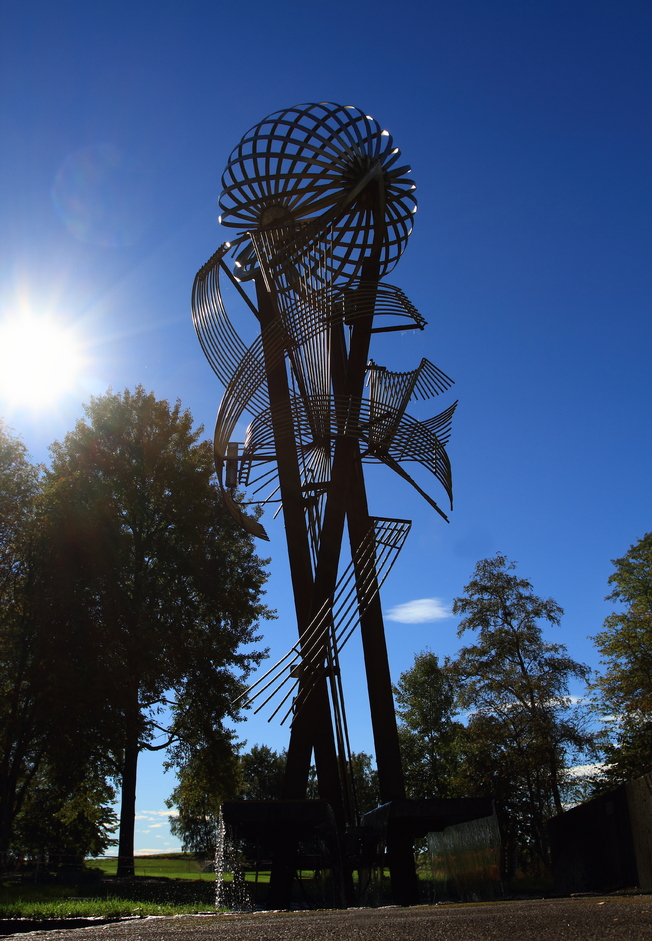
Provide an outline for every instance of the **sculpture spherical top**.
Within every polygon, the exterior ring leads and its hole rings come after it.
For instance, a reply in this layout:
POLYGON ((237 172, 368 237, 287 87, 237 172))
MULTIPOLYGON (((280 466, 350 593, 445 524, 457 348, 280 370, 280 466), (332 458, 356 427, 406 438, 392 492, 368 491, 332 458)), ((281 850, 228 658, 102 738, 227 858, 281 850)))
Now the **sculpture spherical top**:
MULTIPOLYGON (((392 269, 405 248, 416 209, 415 187, 409 167, 397 165, 401 154, 390 136, 374 119, 355 107, 326 103, 300 105, 274 113, 247 132, 232 153, 222 178, 223 190, 220 196, 221 224, 244 232, 293 227, 298 232, 309 225, 313 231, 320 226, 329 232, 329 250, 332 254, 331 273, 339 284, 350 281, 359 275, 360 265, 369 254, 379 225, 383 227, 380 266, 382 276, 392 269), (375 187, 381 193, 372 200, 370 191, 375 187)), ((243 259, 239 259, 243 274, 253 271, 253 257, 245 251, 243 259)))

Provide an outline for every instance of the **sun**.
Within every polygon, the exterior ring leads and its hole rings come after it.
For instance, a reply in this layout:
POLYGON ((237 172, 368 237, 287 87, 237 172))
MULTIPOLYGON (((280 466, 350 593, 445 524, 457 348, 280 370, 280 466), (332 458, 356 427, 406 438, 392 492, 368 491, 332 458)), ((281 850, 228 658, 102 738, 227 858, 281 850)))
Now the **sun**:
POLYGON ((0 398, 17 406, 45 409, 55 404, 67 393, 77 386, 83 362, 80 342, 73 329, 50 316, 38 316, 23 313, 15 316, 9 316, 0 322, 0 398))

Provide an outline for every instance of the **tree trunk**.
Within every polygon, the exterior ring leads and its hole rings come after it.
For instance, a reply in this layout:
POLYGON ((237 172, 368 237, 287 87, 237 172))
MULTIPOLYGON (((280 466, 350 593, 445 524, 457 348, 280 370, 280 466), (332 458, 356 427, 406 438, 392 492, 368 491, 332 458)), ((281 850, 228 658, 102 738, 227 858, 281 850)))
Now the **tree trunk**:
POLYGON ((122 877, 134 877, 134 841, 137 765, 139 750, 137 733, 131 730, 125 746, 124 761, 121 779, 121 803, 117 876, 122 877))

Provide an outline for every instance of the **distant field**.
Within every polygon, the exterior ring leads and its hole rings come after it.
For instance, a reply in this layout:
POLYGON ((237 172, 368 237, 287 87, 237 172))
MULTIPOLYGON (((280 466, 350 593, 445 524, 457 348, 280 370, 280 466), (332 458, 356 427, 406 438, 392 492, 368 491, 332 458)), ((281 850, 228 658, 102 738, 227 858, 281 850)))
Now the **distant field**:
MULTIPOLYGON (((171 854, 164 856, 139 856, 135 858, 135 876, 161 877, 209 881, 215 881, 215 875, 212 860, 200 860, 181 854, 171 854), (206 872, 201 871, 210 866, 210 871, 206 872)), ((107 875, 115 875, 117 867, 117 857, 101 857, 88 860, 88 865, 100 869, 107 875)))

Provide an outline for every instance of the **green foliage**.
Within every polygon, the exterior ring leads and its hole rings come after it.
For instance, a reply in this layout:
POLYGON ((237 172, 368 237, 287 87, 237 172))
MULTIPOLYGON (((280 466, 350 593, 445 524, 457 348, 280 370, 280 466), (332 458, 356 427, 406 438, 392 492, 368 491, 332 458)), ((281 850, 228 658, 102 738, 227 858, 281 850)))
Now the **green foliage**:
POLYGON ((635 543, 623 557, 612 561, 616 569, 608 579, 613 588, 607 599, 624 606, 623 610, 613 613, 606 618, 603 629, 594 639, 599 650, 604 670, 596 676, 593 686, 598 711, 604 716, 612 716, 613 738, 605 748, 607 765, 604 784, 612 786, 652 770, 652 533, 648 533, 635 543))
POLYGON ((83 662, 83 646, 79 644, 71 620, 58 620, 51 590, 52 579, 47 499, 43 489, 42 468, 30 464, 24 445, 0 423, 0 854, 4 863, 23 856, 78 856, 107 847, 110 841, 112 791, 105 783, 101 767, 106 741, 98 741, 97 727, 90 717, 98 713, 96 691, 72 665, 83 662), (94 747, 89 747, 88 732, 92 726, 95 737, 94 747))
POLYGON ((50 866, 78 864, 87 856, 100 854, 116 842, 112 837, 117 825, 117 818, 112 806, 116 793, 100 773, 88 773, 84 781, 74 779, 66 785, 46 764, 40 770, 15 821, 10 846, 16 855, 46 860, 50 866))
POLYGON ((231 737, 225 734, 223 738, 207 742, 201 747, 187 750, 187 739, 178 743, 171 751, 179 768, 177 785, 166 803, 169 808, 176 807, 177 815, 169 817, 171 832, 181 839, 184 850, 210 855, 214 853, 221 802, 225 800, 240 798, 256 800, 279 799, 282 795, 286 756, 285 751, 279 753, 264 745, 254 745, 249 752, 239 755, 231 737))
MULTIPOLYGON (((278 752, 266 745, 254 745, 250 750, 239 755, 231 738, 226 738, 215 749, 198 748, 179 755, 188 746, 182 741, 171 750, 177 757, 179 781, 166 804, 170 809, 176 808, 177 813, 169 817, 171 832, 182 840, 183 850, 208 855, 213 855, 216 840, 220 805, 225 800, 235 799, 256 800, 274 800, 282 797, 287 752, 278 752)), ((377 806, 379 802, 377 771, 373 769, 371 757, 363 752, 351 754, 350 769, 358 814, 363 814, 377 806)), ((316 770, 313 765, 309 778, 307 798, 318 799, 318 792, 316 770)), ((171 768, 174 762, 170 761, 166 765, 171 768)))
POLYGON ((592 748, 592 740, 583 727, 583 716, 568 697, 570 679, 586 680, 589 668, 572 660, 563 645, 548 643, 543 637, 540 621, 558 627, 563 611, 555 601, 534 596, 531 583, 512 574, 516 566, 501 555, 478 562, 464 596, 454 600, 453 613, 463 616, 458 633, 476 632, 477 643, 461 649, 454 667, 459 682, 458 701, 470 714, 465 736, 466 772, 470 792, 494 797, 499 804, 503 828, 513 849, 518 844, 526 857, 546 865, 549 857, 545 819, 562 810, 565 794, 572 785, 569 768, 592 748))
POLYGON ((282 795, 286 760, 286 752, 277 752, 265 745, 254 745, 249 752, 244 753, 240 759, 240 766, 242 781, 241 795, 246 799, 259 800, 279 799, 282 795))
POLYGON ((407 795, 412 798, 451 797, 460 795, 460 774, 463 725, 453 717, 457 714, 455 684, 448 658, 441 667, 437 658, 431 651, 424 651, 415 656, 414 666, 402 673, 394 690, 397 706, 398 727, 407 795))
POLYGON ((40 468, 30 463, 25 445, 0 421, 0 864, 6 859, 13 823, 23 804, 31 783, 41 764, 53 729, 47 701, 47 635, 34 616, 33 606, 38 506, 41 489, 40 468))
MULTIPOLYGON (((371 756, 363 752, 356 753, 352 752, 347 767, 354 806, 357 814, 361 815, 377 807, 380 802, 380 795, 377 770, 373 768, 371 756)), ((314 764, 310 766, 308 779, 306 797, 310 799, 319 799, 319 792, 317 770, 314 764)))
POLYGON ((355 801, 358 814, 362 815, 376 808, 380 802, 380 795, 377 770, 373 768, 371 756, 363 752, 351 753, 350 770, 352 777, 355 801))
POLYGON ((221 690, 225 709, 235 684, 226 665, 245 671, 260 655, 235 653, 240 645, 254 640, 253 625, 266 611, 258 602, 265 576, 248 537, 241 535, 223 507, 213 476, 212 446, 199 440, 202 429, 193 430, 191 415, 177 403, 172 407, 138 387, 135 391, 95 397, 85 409, 89 421, 79 420, 74 431, 52 446, 53 464, 47 476, 53 513, 60 535, 60 567, 93 622, 95 636, 108 642, 103 653, 109 657, 125 714, 136 704, 139 743, 145 746, 157 728, 152 716, 169 691, 183 692, 187 674, 205 664, 231 688, 221 690))
POLYGON ((121 849, 127 875, 133 855, 133 828, 137 755, 142 748, 164 748, 186 740, 190 752, 175 751, 171 761, 184 763, 193 748, 207 748, 224 738, 223 719, 235 715, 231 704, 246 673, 263 655, 250 648, 258 619, 269 615, 259 599, 266 576, 249 537, 240 531, 226 511, 214 481, 211 443, 199 441, 202 429, 194 430, 190 413, 137 389, 93 398, 73 431, 51 446, 52 464, 46 476, 39 526, 40 564, 37 621, 49 624, 52 659, 49 676, 65 680, 70 692, 68 707, 75 718, 77 734, 69 736, 69 752, 101 765, 98 748, 111 757, 122 784, 121 849))
POLYGON ((169 817, 171 833, 180 839, 184 850, 212 857, 215 851, 220 805, 224 801, 238 796, 240 781, 239 759, 232 741, 233 737, 228 731, 215 729, 210 736, 205 736, 203 742, 199 743, 191 737, 182 738, 170 750, 171 760, 166 763, 168 768, 176 764, 178 782, 166 804, 171 809, 176 807, 176 814, 169 817))
POLYGON ((20 439, 11 433, 8 427, 0 419, 0 601, 5 618, 7 614, 7 608, 14 609, 21 597, 17 590, 25 577, 29 561, 29 550, 33 532, 33 524, 40 488, 41 467, 31 464, 26 448, 20 439))

